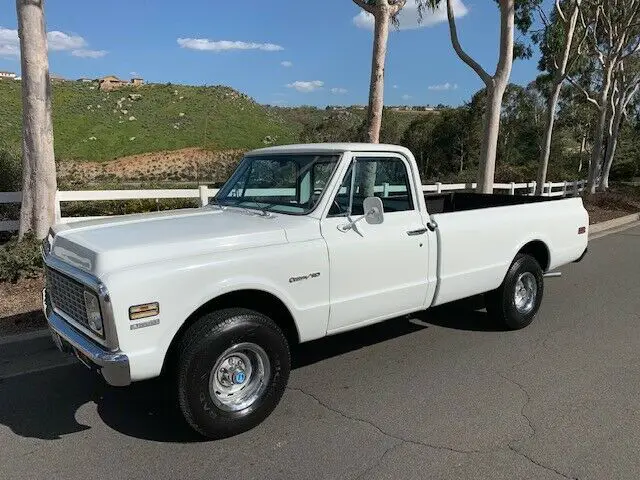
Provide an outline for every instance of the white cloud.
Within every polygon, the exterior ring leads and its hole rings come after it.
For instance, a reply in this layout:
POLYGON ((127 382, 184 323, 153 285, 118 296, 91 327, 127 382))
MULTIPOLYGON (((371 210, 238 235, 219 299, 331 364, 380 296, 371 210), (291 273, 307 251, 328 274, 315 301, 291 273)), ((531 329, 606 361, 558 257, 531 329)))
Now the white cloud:
POLYGON ((396 86, 395 83, 392 88, 394 89, 398 89, 399 88, 397 84, 396 86))
POLYGON ((100 58, 105 56, 108 52, 105 50, 95 50, 81 49, 77 49, 79 50, 74 50, 70 53, 74 56, 84 58, 100 58))
POLYGON ((348 92, 347 89, 338 87, 334 88, 333 88, 330 90, 332 94, 345 94, 348 92))
POLYGON ((284 67, 288 68, 293 66, 293 63, 290 61, 282 61, 281 64, 284 67))
MULTIPOLYGON (((425 11, 421 23, 418 22, 418 6, 413 2, 408 2, 398 15, 399 27, 401 30, 414 29, 424 27, 429 27, 447 21, 446 5, 446 1, 441 1, 437 9, 433 11, 429 10, 425 11)), ((361 10, 359 14, 353 17, 353 23, 359 28, 373 30, 374 22, 373 17, 371 14, 361 10)), ((463 4, 462 0, 453 0, 453 8, 455 17, 464 17, 468 12, 467 7, 463 4)))
POLYGON ((66 34, 66 33, 58 31, 51 31, 47 33, 48 48, 52 51, 61 51, 82 49, 84 47, 88 45, 85 39, 79 36, 66 34))
POLYGON ((280 51, 285 49, 282 46, 270 43, 258 43, 238 41, 229 41, 225 40, 217 41, 213 41, 208 39, 178 38, 177 43, 183 48, 204 51, 213 51, 215 52, 231 50, 251 50, 274 51, 280 51))
POLYGON ((141 77, 141 76, 138 72, 134 71, 130 71, 132 72, 129 72, 129 75, 135 78, 136 77, 141 77))
POLYGON ((404 100, 408 100, 412 98, 411 95, 407 94, 405 94, 400 97, 404 100))
POLYGON ((456 83, 451 84, 453 83, 445 82, 447 83, 432 85, 428 86, 428 90, 437 91, 457 90, 458 86, 456 83))
MULTIPOLYGON (((47 35, 48 50, 53 51, 70 51, 73 56, 87 58, 100 58, 108 53, 103 50, 94 50, 84 49, 89 45, 83 37, 59 31, 49 31, 47 35)), ((0 57, 18 57, 20 53, 19 39, 17 30, 0 27, 0 57)))
POLYGON ((296 81, 292 83, 286 85, 286 87, 295 89, 299 92, 307 93, 315 91, 321 89, 324 85, 324 81, 315 80, 313 81, 296 81))
POLYGON ((19 56, 19 46, 18 35, 17 30, 13 30, 2 27, 0 27, 0 57, 10 57, 19 56))

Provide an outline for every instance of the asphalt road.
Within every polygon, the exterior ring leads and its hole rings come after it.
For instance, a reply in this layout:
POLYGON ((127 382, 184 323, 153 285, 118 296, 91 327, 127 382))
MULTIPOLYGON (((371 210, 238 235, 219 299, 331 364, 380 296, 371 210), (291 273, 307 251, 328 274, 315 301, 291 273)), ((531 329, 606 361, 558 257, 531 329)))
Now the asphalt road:
POLYGON ((124 389, 108 388, 77 364, 0 380, 0 478, 13 479, 219 479, 431 479, 638 479, 640 473, 640 226, 591 241, 589 254, 582 263, 565 266, 562 278, 548 279, 542 308, 534 324, 519 332, 498 331, 471 300, 420 314, 411 320, 401 318, 370 328, 306 345, 296 353, 296 368, 280 406, 260 427, 234 438, 216 442, 202 441, 188 430, 163 399, 163 384, 154 381, 124 389))

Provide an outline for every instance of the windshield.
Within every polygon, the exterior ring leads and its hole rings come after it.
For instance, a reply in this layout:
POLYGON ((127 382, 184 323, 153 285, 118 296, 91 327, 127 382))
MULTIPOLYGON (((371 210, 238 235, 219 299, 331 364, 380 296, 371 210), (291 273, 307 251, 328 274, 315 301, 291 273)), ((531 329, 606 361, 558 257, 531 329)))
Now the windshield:
POLYGON ((213 199, 212 204, 293 214, 306 214, 313 210, 322 196, 339 160, 339 155, 287 154, 265 155, 245 157, 232 176, 213 199))

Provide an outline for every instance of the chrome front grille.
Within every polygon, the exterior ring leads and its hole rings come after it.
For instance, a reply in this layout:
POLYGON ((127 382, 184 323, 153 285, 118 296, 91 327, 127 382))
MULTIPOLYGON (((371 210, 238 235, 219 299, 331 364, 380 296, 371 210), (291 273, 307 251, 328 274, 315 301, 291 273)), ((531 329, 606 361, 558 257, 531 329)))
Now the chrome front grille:
POLYGON ((85 288, 82 284, 59 272, 50 268, 46 268, 46 287, 53 307, 62 312, 80 324, 88 328, 88 320, 85 306, 84 293, 85 288))

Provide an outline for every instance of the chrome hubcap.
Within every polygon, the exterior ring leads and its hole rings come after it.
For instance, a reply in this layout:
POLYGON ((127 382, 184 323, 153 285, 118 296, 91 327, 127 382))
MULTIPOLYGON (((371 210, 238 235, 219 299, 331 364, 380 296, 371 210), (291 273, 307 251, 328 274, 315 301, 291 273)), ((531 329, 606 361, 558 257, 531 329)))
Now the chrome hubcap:
POLYGON ((529 272, 525 272, 520 275, 516 281, 514 295, 514 301, 516 309, 521 313, 525 314, 530 312, 534 307, 537 294, 537 282, 535 276, 529 272))
POLYGON ((270 361, 263 348, 255 344, 247 342, 235 345, 227 350, 217 359, 216 363, 209 376, 209 391, 212 401, 221 409, 227 411, 240 411, 250 406, 265 392, 270 375, 270 361))

